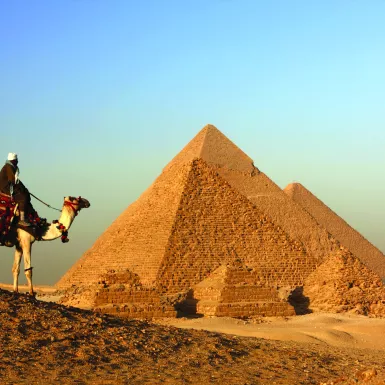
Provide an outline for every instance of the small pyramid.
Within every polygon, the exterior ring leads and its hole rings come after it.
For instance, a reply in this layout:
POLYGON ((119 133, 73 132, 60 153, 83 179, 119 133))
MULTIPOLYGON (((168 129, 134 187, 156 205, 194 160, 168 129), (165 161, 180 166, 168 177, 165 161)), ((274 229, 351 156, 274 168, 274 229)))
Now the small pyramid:
POLYGON ((198 314, 202 314, 206 316, 223 316, 240 318, 244 317, 263 316, 288 316, 295 315, 294 307, 290 305, 286 299, 280 298, 279 293, 276 287, 270 286, 265 282, 260 280, 256 271, 238 261, 234 261, 233 263, 221 266, 217 269, 206 279, 198 284, 193 288, 191 297, 185 301, 184 308, 186 312, 193 310, 192 312, 198 314))
POLYGON ((323 264, 318 267, 313 273, 309 275, 305 282, 303 294, 310 302, 310 309, 314 311, 341 312, 350 312, 363 315, 380 316, 385 316, 385 290, 380 277, 369 269, 356 257, 345 248, 341 247, 339 251, 328 257, 323 264))
POLYGON ((299 204, 322 226, 336 239, 356 256, 367 266, 381 276, 385 278, 385 258, 384 254, 368 241, 359 233, 333 211, 300 183, 291 183, 284 190, 287 195, 294 201, 299 204))

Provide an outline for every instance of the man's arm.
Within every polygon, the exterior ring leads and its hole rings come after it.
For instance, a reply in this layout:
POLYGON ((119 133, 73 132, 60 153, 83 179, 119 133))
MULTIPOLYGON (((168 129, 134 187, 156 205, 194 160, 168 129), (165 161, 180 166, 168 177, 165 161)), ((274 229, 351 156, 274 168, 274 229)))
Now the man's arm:
POLYGON ((8 182, 15 184, 15 173, 14 169, 10 165, 6 165, 6 174, 8 182))
POLYGON ((10 193, 11 197, 13 194, 15 182, 15 173, 14 169, 10 165, 6 165, 6 176, 8 181, 10 193))

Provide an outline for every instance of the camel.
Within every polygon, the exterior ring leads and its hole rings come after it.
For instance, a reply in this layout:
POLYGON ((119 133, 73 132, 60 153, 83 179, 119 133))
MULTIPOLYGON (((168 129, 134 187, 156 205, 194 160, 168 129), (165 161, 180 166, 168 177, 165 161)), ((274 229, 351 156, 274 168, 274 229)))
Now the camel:
POLYGON ((21 258, 24 257, 24 263, 25 273, 28 283, 29 295, 36 296, 33 289, 32 278, 31 253, 32 245, 36 241, 49 241, 61 238, 63 242, 67 241, 66 235, 75 217, 81 209, 90 207, 90 203, 85 199, 80 197, 76 198, 68 196, 64 198, 64 202, 59 220, 47 225, 47 228, 43 230, 41 238, 37 239, 31 233, 30 228, 26 228, 18 227, 14 228, 8 242, 7 246, 11 247, 15 246, 14 262, 12 267, 13 277, 13 288, 14 292, 18 292, 18 280, 20 269, 21 258))

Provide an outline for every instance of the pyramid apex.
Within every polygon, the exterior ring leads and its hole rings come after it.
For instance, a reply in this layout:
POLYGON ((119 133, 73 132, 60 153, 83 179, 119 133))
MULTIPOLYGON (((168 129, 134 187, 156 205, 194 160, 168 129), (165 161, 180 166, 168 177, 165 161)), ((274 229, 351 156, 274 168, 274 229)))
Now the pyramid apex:
POLYGON ((294 199, 294 195, 303 192, 309 192, 301 183, 297 182, 293 182, 293 183, 288 184, 283 190, 285 193, 293 199, 294 199))
POLYGON ((207 133, 211 132, 215 132, 223 135, 223 134, 215 125, 211 124, 206 124, 198 133, 192 140, 190 143, 194 141, 196 138, 201 136, 202 138, 202 140, 204 140, 207 133))
POLYGON ((285 188, 285 189, 295 187, 301 187, 305 188, 304 187, 301 183, 297 182, 291 182, 293 183, 289 183, 285 188))
POLYGON ((176 164, 185 163, 189 162, 196 158, 201 158, 211 165, 221 167, 225 167, 229 169, 249 173, 251 174, 255 168, 252 159, 248 156, 239 148, 216 127, 211 124, 206 124, 199 132, 165 168, 165 170, 176 164))
POLYGON ((202 131, 204 130, 208 131, 206 130, 213 130, 220 131, 217 127, 212 124, 207 124, 203 127, 202 131))

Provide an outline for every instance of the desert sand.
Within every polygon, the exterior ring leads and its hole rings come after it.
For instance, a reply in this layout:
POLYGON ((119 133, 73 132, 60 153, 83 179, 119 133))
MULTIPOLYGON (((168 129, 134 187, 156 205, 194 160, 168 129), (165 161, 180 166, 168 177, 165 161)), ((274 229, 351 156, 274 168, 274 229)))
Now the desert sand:
POLYGON ((157 324, 170 325, 180 328, 203 330, 240 336, 262 338, 272 340, 303 342, 339 347, 361 349, 376 349, 384 351, 385 357, 385 319, 376 319, 363 316, 342 314, 319 313, 300 316, 288 317, 271 317, 243 320, 225 317, 208 317, 191 319, 187 318, 167 319, 158 319, 157 324))
POLYGON ((385 319, 346 314, 333 314, 323 313, 292 317, 258 318, 243 320, 224 317, 216 317, 139 320, 130 320, 54 303, 61 296, 51 287, 37 287, 37 300, 24 294, 16 295, 7 290, 0 290, 0 368, 1 384, 214 384, 358 384, 385 384, 385 319))

